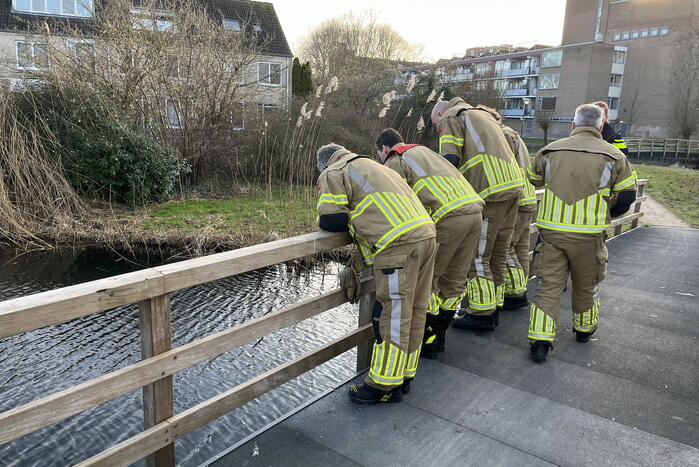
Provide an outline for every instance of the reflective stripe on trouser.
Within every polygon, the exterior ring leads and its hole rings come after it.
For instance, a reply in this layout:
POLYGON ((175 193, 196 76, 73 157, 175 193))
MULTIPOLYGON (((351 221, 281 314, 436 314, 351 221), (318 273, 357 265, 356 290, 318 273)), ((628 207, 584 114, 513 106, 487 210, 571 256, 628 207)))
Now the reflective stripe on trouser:
POLYGON ((556 322, 560 313, 560 304, 561 296, 570 275, 572 282, 572 305, 574 329, 585 332, 593 331, 598 324, 599 303, 599 284, 605 277, 607 258, 607 249, 602 236, 591 236, 587 234, 577 234, 557 232, 541 229, 540 234, 541 242, 537 247, 532 272, 537 276, 538 285, 535 299, 532 304, 530 321, 529 338, 536 340, 550 340, 547 336, 539 337, 537 332, 542 330, 541 321, 531 322, 534 314, 542 313, 556 322))
POLYGON ((468 281, 468 272, 481 236, 482 215, 479 211, 475 213, 452 215, 444 218, 436 224, 437 234, 437 248, 432 285, 432 299, 429 313, 438 314, 440 308, 447 310, 456 310, 465 294, 468 281))
POLYGON ((506 275, 506 257, 515 223, 517 214, 519 197, 508 200, 495 202, 486 202, 483 212, 483 220, 481 234, 475 258, 469 273, 470 282, 468 286, 469 306, 467 312, 471 314, 488 315, 493 313, 499 301, 502 302, 502 296, 506 275), (496 290, 496 285, 500 285, 501 291, 496 290), (501 299, 498 300, 498 292, 500 292, 501 299))
POLYGON ((434 238, 408 244, 392 245, 376 256, 373 268, 376 286, 376 299, 381 305, 381 312, 378 319, 377 342, 374 344, 370 370, 365 380, 366 384, 384 390, 390 389, 402 384, 404 378, 414 376, 417 365, 416 353, 422 344, 428 305, 430 298, 435 250, 434 238))
POLYGON ((555 320, 540 309, 532 302, 530 309, 530 314, 528 336, 530 340, 555 341, 555 336, 556 324, 555 320))
POLYGON ((528 210, 524 210, 520 207, 517 214, 517 218, 507 255, 507 274, 505 280, 505 296, 521 296, 527 291, 529 272, 530 258, 529 260, 531 224, 534 213, 528 210))
POLYGON ((503 307, 504 303, 504 294, 505 286, 506 285, 502 284, 500 285, 496 285, 496 303, 497 307, 503 307))
POLYGON ((600 302, 596 300, 594 305, 588 310, 582 313, 573 313, 573 329, 577 331, 586 332, 591 332, 596 329, 599 321, 598 315, 600 302))

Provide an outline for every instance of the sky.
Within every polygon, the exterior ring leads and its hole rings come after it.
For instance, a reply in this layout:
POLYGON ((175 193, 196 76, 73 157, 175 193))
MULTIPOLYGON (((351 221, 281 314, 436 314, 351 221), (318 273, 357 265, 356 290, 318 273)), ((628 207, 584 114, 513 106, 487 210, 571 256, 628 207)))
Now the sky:
POLYGON ((410 42, 424 44, 425 59, 432 61, 464 54, 465 50, 472 47, 505 44, 528 46, 536 43, 550 45, 560 45, 566 0, 419 0, 353 0, 347 1, 325 0, 272 0, 287 38, 295 53, 297 42, 315 26, 327 19, 339 16, 351 11, 358 12, 372 10, 378 13, 381 21, 389 24, 410 42))

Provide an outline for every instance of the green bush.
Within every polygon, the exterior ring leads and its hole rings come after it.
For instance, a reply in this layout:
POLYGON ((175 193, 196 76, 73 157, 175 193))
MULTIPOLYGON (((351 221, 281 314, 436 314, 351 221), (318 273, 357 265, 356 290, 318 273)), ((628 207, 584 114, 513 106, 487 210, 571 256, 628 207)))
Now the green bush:
POLYGON ((71 185, 83 196, 129 204, 165 201, 172 195, 179 173, 185 168, 173 150, 158 143, 124 110, 120 110, 118 105, 98 95, 86 93, 84 88, 77 92, 58 91, 49 87, 26 90, 20 98, 26 115, 43 119, 55 137, 56 150, 61 156, 61 161, 71 185))

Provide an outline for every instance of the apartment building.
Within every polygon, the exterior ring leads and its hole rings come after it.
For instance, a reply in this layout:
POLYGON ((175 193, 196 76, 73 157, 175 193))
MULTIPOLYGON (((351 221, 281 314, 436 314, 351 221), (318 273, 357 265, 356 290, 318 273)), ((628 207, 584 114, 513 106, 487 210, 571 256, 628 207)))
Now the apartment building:
POLYGON ((536 45, 530 48, 518 48, 507 45, 469 49, 462 58, 439 62, 433 65, 403 68, 403 75, 434 73, 438 84, 466 83, 477 88, 491 87, 499 91, 501 105, 499 110, 507 124, 527 136, 541 137, 543 132, 536 120, 549 121, 549 137, 558 138, 568 135, 575 107, 581 103, 603 100, 609 102, 610 118, 622 133, 631 135, 666 137, 673 136, 673 98, 671 90, 672 72, 676 58, 687 45, 686 37, 698 28, 699 0, 568 0, 561 46, 536 45))
MULTIPOLYGON (((211 14, 233 33, 241 32, 241 28, 252 28, 262 42, 261 59, 251 69, 245 71, 246 79, 256 82, 256 92, 251 93, 256 104, 264 108, 271 108, 286 104, 291 96, 291 73, 293 56, 272 3, 243 0, 200 0, 211 14)), ((0 79, 4 84, 12 86, 21 82, 27 69, 51 66, 43 44, 27 36, 28 21, 39 19, 50 27, 66 21, 83 28, 90 28, 95 6, 94 0, 0 0, 0 79)), ((168 30, 173 26, 166 11, 155 22, 150 15, 140 17, 140 10, 132 10, 134 26, 168 30)), ((81 53, 81 46, 88 51, 90 44, 76 44, 76 53, 81 53)))

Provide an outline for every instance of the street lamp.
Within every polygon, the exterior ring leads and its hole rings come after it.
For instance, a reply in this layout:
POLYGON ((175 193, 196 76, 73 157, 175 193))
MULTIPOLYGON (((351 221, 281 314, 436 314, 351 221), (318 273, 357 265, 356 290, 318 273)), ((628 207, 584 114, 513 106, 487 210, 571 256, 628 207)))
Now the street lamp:
POLYGON ((526 97, 522 99, 523 105, 523 112, 521 120, 521 125, 520 136, 524 138, 524 118, 526 114, 527 106, 530 102, 529 98, 526 97))

